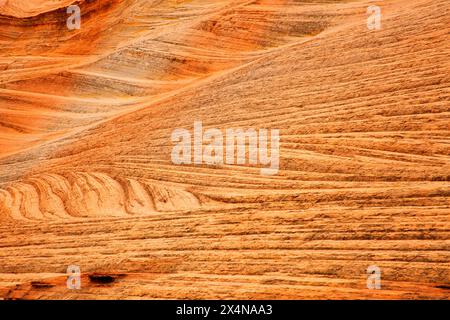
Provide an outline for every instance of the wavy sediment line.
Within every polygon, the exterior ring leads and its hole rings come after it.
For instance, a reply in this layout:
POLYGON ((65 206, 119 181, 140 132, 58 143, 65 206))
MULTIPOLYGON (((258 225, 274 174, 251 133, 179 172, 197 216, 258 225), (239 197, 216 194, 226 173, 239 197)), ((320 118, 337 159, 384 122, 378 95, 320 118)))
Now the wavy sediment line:
POLYGON ((194 210, 200 208, 200 203, 196 196, 184 188, 143 180, 139 181, 131 178, 114 178, 106 174, 93 172, 89 173, 82 172, 63 175, 53 174, 47 174, 30 178, 19 183, 2 190, 0 194, 0 200, 1 204, 0 211, 4 215, 20 220, 46 220, 89 217, 141 215, 169 211, 194 210))
POLYGON ((80 33, 69 34, 55 27, 66 17, 55 16, 61 9, 25 19, 0 16, 0 43, 9 52, 0 61, 6 72, 0 74, 0 248, 0 298, 116 298, 265 299, 414 298, 449 299, 449 180, 450 160, 448 90, 449 49, 447 44, 446 1, 393 1, 383 4, 383 29, 373 32, 366 27, 368 1, 157 1, 128 0, 88 3, 89 16, 80 33), (191 129, 195 120, 202 120, 205 128, 279 128, 281 133, 280 170, 277 176, 260 176, 260 167, 245 165, 174 165, 171 161, 171 132, 177 128, 191 129), (76 292, 67 292, 64 281, 65 268, 76 262, 82 267, 84 288, 76 292), (62 40, 48 46, 36 46, 39 34, 16 37, 18 30, 36 30, 49 18, 49 38, 62 40), (383 290, 366 290, 366 268, 374 263, 383 269, 383 290), (103 276, 113 279, 104 288, 95 281, 103 276), (92 37, 94 45, 69 49, 92 37))

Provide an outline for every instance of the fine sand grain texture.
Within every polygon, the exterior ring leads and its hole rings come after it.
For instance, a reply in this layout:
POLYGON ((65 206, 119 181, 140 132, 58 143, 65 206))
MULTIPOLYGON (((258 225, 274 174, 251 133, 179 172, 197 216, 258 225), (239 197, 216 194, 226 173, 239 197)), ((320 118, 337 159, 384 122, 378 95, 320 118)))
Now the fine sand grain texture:
POLYGON ((286 0, 80 0, 0 0, 0 299, 435 299, 450 299, 450 1, 446 0, 394 0, 390 1, 286 0), (195 121, 202 121, 204 128, 263 128, 280 130, 280 167, 277 175, 261 175, 258 164, 174 164, 171 159, 173 129, 182 128, 192 131, 195 121), (66 288, 67 266, 78 265, 82 273, 80 291, 66 288), (66 6, 74 4, 81 8, 81 29, 68 30, 66 6), (381 30, 367 29, 368 6, 378 4, 382 13, 381 30), (367 267, 374 265, 381 269, 381 290, 367 289, 367 267))

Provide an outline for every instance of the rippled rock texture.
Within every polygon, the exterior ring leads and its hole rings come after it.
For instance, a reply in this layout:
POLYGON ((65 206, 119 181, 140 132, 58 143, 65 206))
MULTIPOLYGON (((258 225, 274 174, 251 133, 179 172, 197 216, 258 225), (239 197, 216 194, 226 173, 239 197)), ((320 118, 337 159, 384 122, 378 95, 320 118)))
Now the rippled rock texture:
POLYGON ((261 299, 394 299, 449 299, 450 279, 450 90, 449 4, 448 0, 406 0, 378 1, 382 14, 382 29, 369 31, 367 9, 375 1, 209 0, 106 0, 100 1, 2 0, 0 8, 0 297, 8 299, 214 298, 261 299), (264 128, 280 130, 280 169, 277 175, 263 176, 257 167, 246 165, 175 165, 171 160, 173 129, 191 129, 194 121, 202 121, 205 128, 264 128), (81 290, 66 288, 66 270, 69 265, 81 266, 81 290), (366 269, 372 264, 381 268, 381 290, 368 290, 366 269), (68 5, 78 5, 81 10, 81 29, 69 30, 66 25, 68 5))

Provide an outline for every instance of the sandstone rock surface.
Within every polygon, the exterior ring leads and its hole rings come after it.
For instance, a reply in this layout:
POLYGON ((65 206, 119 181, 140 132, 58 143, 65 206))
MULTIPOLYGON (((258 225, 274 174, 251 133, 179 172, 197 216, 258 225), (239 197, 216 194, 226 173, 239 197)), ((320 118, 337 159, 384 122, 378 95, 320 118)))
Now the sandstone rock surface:
POLYGON ((150 299, 154 298, 235 299, 415 299, 449 299, 450 278, 450 89, 449 2, 445 0, 397 0, 381 2, 383 28, 375 31, 367 29, 367 8, 374 1, 212 0, 116 0, 94 1, 9 0, 0 2, 0 297, 11 299, 150 299), (257 167, 246 165, 174 165, 171 160, 171 132, 177 128, 191 129, 195 120, 201 120, 206 128, 254 127, 280 130, 280 174, 263 177, 257 167), (79 265, 83 273, 81 290, 66 289, 66 266, 79 265), (382 290, 366 289, 367 266, 376 265, 382 269, 382 290), (81 30, 67 30, 67 5, 79 4, 82 14, 81 30), (95 273, 113 280, 100 284, 95 273))

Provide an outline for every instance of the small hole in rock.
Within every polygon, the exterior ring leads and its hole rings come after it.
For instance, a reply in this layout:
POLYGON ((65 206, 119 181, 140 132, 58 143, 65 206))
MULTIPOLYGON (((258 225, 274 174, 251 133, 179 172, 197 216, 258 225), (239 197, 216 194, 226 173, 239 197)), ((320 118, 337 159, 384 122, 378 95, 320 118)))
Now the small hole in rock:
POLYGON ((88 276, 91 282, 103 284, 113 283, 115 280, 114 276, 108 275, 92 274, 88 276))

